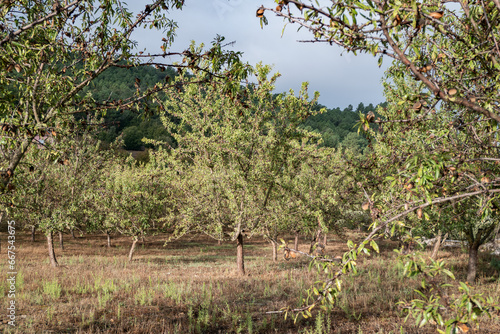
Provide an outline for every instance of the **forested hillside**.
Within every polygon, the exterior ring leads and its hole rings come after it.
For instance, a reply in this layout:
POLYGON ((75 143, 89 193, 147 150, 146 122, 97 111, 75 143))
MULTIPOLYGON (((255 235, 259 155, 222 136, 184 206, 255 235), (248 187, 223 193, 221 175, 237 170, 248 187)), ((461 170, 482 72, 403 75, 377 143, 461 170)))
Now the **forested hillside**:
POLYGON ((305 122, 306 129, 321 133, 324 142, 324 146, 331 147, 340 147, 349 148, 361 152, 368 142, 363 136, 358 135, 356 124, 359 120, 359 113, 367 114, 370 110, 374 112, 376 108, 371 103, 367 106, 360 102, 356 109, 351 105, 342 110, 339 108, 329 109, 325 112, 308 118, 305 122))
MULTIPOLYGON (((351 105, 342 110, 338 107, 332 109, 318 104, 315 109, 326 108, 326 112, 308 118, 304 123, 304 127, 309 130, 321 133, 324 142, 323 145, 329 147, 341 147, 353 149, 360 154, 368 142, 365 138, 357 134, 356 124, 359 120, 359 111, 365 114, 371 111, 375 111, 375 107, 371 103, 367 106, 360 102, 356 109, 351 105)), ((147 138, 166 141, 170 140, 169 136, 157 115, 147 118, 142 111, 130 110, 108 110, 105 116, 106 128, 101 134, 99 138, 107 142, 112 142, 122 133, 125 149, 137 150, 144 146, 151 147, 142 142, 142 138, 147 138)), ((86 92, 90 92, 96 101, 101 102, 111 99, 125 99, 133 95, 136 90, 136 79, 139 79, 141 86, 152 87, 156 83, 165 81, 166 75, 173 79, 176 75, 176 71, 170 68, 163 71, 150 66, 128 69, 122 68, 113 68, 103 74, 89 85, 86 92)))
MULTIPOLYGON (((164 82, 167 76, 171 78, 175 77, 175 71, 169 67, 164 70, 157 69, 151 66, 143 66, 136 68, 121 68, 119 67, 111 68, 91 83, 87 88, 86 93, 90 93, 96 101, 101 102, 108 100, 124 100, 135 94, 136 90, 136 82, 145 87, 151 87, 160 82, 164 82)), ((170 137, 161 123, 158 115, 150 117, 146 117, 143 111, 124 109, 118 110, 110 109, 105 113, 104 118, 106 125, 105 129, 100 135, 100 139, 108 142, 112 142, 122 133, 125 147, 131 150, 139 149, 145 144, 141 141, 143 137, 161 140, 168 141, 170 137)))

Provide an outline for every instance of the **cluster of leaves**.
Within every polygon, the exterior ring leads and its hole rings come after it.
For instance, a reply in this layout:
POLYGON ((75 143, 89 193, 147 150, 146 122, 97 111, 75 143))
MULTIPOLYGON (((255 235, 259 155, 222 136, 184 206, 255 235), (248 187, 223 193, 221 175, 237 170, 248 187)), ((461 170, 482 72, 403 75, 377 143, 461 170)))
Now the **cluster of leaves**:
POLYGON ((438 261, 430 260, 430 263, 421 257, 417 257, 413 256, 406 256, 407 260, 405 264, 404 275, 411 277, 421 275, 422 277, 420 288, 414 290, 419 297, 408 302, 404 301, 398 302, 402 309, 408 313, 407 318, 411 315, 415 319, 417 327, 421 327, 429 323, 434 324, 438 332, 444 334, 455 333, 459 327, 464 333, 469 330, 471 323, 477 323, 481 315, 486 315, 491 317, 491 314, 500 310, 500 306, 493 296, 484 297, 483 294, 473 293, 473 288, 468 284, 461 282, 457 285, 451 284, 440 278, 442 276, 455 280, 453 273, 446 269, 444 261, 438 261))

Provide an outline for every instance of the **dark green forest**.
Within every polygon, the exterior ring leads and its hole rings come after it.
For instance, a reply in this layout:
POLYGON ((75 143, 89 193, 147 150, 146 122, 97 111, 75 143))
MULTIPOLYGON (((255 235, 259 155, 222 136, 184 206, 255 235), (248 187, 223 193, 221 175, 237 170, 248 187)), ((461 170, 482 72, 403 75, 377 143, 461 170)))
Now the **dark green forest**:
MULTIPOLYGON (((376 109, 371 103, 367 106, 360 102, 356 109, 351 105, 344 109, 336 108, 331 109, 320 104, 316 106, 317 110, 325 108, 326 112, 308 118, 303 125, 305 129, 322 134, 323 146, 339 148, 349 148, 360 154, 369 142, 362 136, 358 135, 356 124, 359 120, 359 113, 367 113, 376 109)), ((142 142, 142 138, 146 138, 164 141, 170 141, 170 137, 162 124, 158 115, 148 116, 141 110, 118 110, 110 109, 104 114, 105 130, 100 133, 99 138, 106 142, 112 142, 120 135, 122 135, 125 149, 130 150, 139 150, 145 147, 153 147, 142 142)), ((108 100, 124 100, 128 97, 133 96, 136 89, 136 78, 145 87, 151 87, 160 82, 164 82, 166 76, 173 78, 177 73, 174 69, 168 68, 163 71, 150 66, 129 69, 118 67, 112 68, 104 73, 91 83, 85 93, 91 93, 94 99, 101 103, 108 100)))
MULTIPOLYGON (((142 138, 147 138, 165 141, 169 141, 170 137, 162 124, 158 115, 147 117, 143 110, 117 109, 110 109, 102 114, 106 126, 104 131, 99 134, 99 139, 108 142, 114 141, 119 135, 123 135, 124 148, 130 150, 137 150, 146 145, 142 142, 142 138)), ((87 88, 85 93, 90 93, 99 104, 109 100, 124 100, 135 94, 136 90, 136 80, 139 79, 140 85, 146 87, 152 87, 159 82, 164 82, 166 77, 173 78, 176 74, 175 70, 167 68, 163 71, 150 66, 141 66, 143 67, 130 68, 113 67, 106 71, 92 82, 87 88)))

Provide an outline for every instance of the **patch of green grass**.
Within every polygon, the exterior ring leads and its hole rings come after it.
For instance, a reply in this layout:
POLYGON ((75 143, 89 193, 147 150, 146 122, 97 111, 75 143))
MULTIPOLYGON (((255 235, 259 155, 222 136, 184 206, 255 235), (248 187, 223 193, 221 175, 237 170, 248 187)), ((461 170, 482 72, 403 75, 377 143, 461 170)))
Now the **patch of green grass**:
POLYGON ((43 291, 45 295, 49 296, 52 299, 59 299, 61 295, 62 290, 62 286, 58 281, 56 278, 56 280, 50 281, 46 281, 42 282, 43 291))

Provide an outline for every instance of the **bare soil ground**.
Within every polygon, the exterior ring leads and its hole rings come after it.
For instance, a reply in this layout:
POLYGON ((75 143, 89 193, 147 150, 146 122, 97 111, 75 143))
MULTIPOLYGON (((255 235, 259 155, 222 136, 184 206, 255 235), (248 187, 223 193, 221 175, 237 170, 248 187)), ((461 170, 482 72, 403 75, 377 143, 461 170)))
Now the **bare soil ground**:
MULTIPOLYGON (((381 252, 359 262, 359 274, 347 278, 337 306, 330 312, 311 319, 284 319, 283 315, 268 315, 266 311, 275 311, 287 306, 297 307, 312 283, 321 278, 316 272, 308 270, 307 259, 284 260, 281 255, 277 262, 272 262, 270 243, 258 238, 245 239, 245 263, 247 275, 243 277, 236 275, 236 245, 228 242, 221 245, 206 236, 188 236, 164 246, 165 236, 146 237, 145 243, 138 245, 133 262, 129 263, 127 257, 131 241, 128 237, 113 237, 111 248, 106 247, 106 235, 86 235, 74 239, 65 234, 65 248, 62 252, 56 244, 56 253, 61 267, 53 269, 49 265, 44 235, 37 235, 37 242, 31 243, 29 235, 18 232, 16 236, 16 327, 9 327, 7 315, 8 299, 6 234, 1 232, 0 279, 1 310, 0 315, 0 332, 5 333, 316 333, 436 333, 435 326, 416 328, 411 318, 406 323, 396 303, 400 300, 414 298, 420 279, 403 278, 403 266, 397 262, 394 251, 395 243, 382 242, 381 252)), ((477 289, 491 296, 500 297, 499 259, 483 253, 477 289)), ((440 256, 448 260, 458 279, 464 279, 467 255, 459 250, 442 250, 440 256)), ((482 319, 478 328, 474 327, 469 333, 500 333, 500 318, 496 315, 491 319, 482 319)), ((331 256, 340 255, 346 250, 345 241, 336 236, 330 236, 326 251, 331 256)), ((306 251, 310 245, 304 241, 298 249, 306 251)), ((362 235, 349 235, 356 240, 362 235)))

